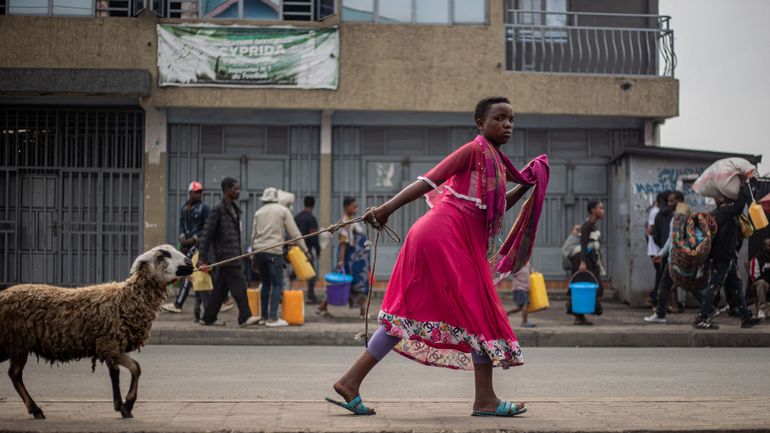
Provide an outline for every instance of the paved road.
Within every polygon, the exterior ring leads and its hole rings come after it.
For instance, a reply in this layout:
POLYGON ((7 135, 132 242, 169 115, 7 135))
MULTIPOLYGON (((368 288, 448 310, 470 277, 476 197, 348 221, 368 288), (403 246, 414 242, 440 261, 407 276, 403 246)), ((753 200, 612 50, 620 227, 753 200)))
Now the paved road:
MULTIPOLYGON (((479 428, 512 428, 502 420, 482 421, 467 416, 473 392, 472 373, 424 367, 392 353, 374 372, 362 391, 367 400, 376 403, 381 415, 367 419, 346 417, 334 408, 318 401, 329 394, 331 384, 361 349, 337 347, 149 346, 136 356, 143 368, 136 419, 122 423, 111 410, 109 380, 105 367, 99 366, 93 375, 87 362, 52 367, 32 361, 25 371, 26 385, 50 419, 41 423, 29 420, 5 374, 0 377, 0 431, 166 431, 230 429, 234 431, 265 430, 371 431, 406 430, 432 431, 442 429, 468 431, 479 428)), ((569 429, 579 431, 645 430, 750 428, 770 429, 770 348, 670 348, 666 349, 534 348, 525 351, 526 365, 507 371, 496 371, 497 387, 501 397, 529 401, 531 410, 515 427, 530 431, 569 429)))

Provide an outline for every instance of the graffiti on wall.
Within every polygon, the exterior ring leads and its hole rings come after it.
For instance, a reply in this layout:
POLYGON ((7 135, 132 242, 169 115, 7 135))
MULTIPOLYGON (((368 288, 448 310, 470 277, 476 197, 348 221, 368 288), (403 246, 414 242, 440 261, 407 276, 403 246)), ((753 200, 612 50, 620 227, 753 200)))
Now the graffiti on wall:
POLYGON ((681 190, 685 196, 685 201, 695 210, 705 210, 714 205, 713 199, 702 196, 698 194, 692 189, 692 185, 695 179, 704 171, 704 167, 698 167, 674 168, 669 167, 652 170, 652 175, 650 181, 642 181, 634 183, 634 193, 638 202, 644 203, 647 209, 653 205, 658 194, 666 191, 681 190))

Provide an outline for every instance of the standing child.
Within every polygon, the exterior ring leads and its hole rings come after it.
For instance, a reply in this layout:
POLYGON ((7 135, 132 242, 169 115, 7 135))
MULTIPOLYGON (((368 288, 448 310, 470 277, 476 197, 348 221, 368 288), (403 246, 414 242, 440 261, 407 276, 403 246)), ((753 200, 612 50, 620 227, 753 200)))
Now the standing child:
POLYGON ((376 412, 366 406, 359 395, 360 385, 375 365, 392 350, 425 365, 471 370, 475 372, 475 399, 472 415, 509 417, 525 412, 524 405, 501 400, 496 396, 492 382, 493 365, 505 368, 523 364, 520 348, 494 284, 493 273, 500 276, 517 271, 529 260, 548 181, 549 169, 546 155, 539 156, 519 172, 500 149, 512 136, 513 110, 506 97, 484 98, 477 104, 474 117, 479 134, 474 140, 462 146, 427 173, 384 204, 366 212, 367 222, 377 227, 385 223, 396 210, 426 194, 432 208, 411 227, 397 258, 379 314, 379 326, 365 350, 346 373, 333 386, 344 401, 327 400, 359 415, 372 415, 376 412), (489 241, 501 228, 503 215, 531 186, 534 190, 501 248, 488 263, 487 256, 489 241), (523 185, 506 192, 506 182, 514 182, 523 185))
POLYGON ((537 326, 533 323, 528 321, 529 292, 530 288, 530 273, 533 271, 528 261, 526 265, 512 275, 513 295, 514 301, 517 307, 508 311, 509 316, 519 312, 522 312, 522 327, 527 328, 533 328, 537 326))

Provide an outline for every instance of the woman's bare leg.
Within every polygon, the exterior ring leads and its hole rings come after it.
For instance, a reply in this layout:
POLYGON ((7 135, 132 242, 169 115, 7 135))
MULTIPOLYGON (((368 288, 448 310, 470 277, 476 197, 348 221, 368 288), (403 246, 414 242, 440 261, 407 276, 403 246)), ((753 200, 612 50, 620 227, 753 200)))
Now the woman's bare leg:
POLYGON ((348 402, 349 402, 359 395, 360 386, 364 379, 379 361, 367 351, 364 351, 350 368, 334 385, 334 390, 348 402))
MULTIPOLYGON (((475 398, 473 408, 474 411, 482 411, 495 413, 501 400, 496 395, 493 386, 493 368, 491 363, 474 363, 475 387, 475 398)), ((526 405, 516 402, 517 411, 521 409, 526 405)))

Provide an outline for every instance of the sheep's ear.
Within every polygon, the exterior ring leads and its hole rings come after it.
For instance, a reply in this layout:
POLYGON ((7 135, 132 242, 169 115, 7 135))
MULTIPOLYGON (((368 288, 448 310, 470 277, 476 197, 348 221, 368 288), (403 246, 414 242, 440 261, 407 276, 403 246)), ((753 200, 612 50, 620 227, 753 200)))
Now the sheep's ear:
POLYGON ((130 271, 130 274, 132 274, 139 270, 139 269, 143 264, 147 264, 152 258, 153 256, 150 252, 146 252, 135 259, 130 271))

